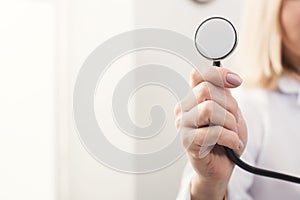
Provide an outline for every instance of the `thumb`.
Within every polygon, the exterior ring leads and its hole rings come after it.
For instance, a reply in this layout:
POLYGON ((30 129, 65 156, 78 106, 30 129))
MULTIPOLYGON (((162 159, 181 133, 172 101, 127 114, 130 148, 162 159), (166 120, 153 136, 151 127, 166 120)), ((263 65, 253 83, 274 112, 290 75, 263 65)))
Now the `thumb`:
POLYGON ((241 85, 243 81, 241 77, 237 74, 225 68, 221 67, 209 67, 207 68, 203 68, 195 70, 192 71, 191 76, 191 86, 194 87, 200 83, 204 81, 206 81, 223 88, 233 88, 237 87, 241 85))
POLYGON ((237 74, 226 69, 221 67, 218 69, 224 70, 223 73, 224 74, 223 77, 225 78, 223 78, 225 86, 226 87, 230 88, 235 87, 237 87, 241 85, 243 81, 241 77, 237 74))

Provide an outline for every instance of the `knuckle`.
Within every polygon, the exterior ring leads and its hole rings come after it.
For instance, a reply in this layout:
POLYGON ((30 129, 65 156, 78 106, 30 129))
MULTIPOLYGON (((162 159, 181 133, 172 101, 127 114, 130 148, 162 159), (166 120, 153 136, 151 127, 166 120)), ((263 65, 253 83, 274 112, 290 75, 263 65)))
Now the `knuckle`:
POLYGON ((175 125, 176 129, 180 129, 182 125, 182 115, 179 115, 175 120, 175 125))
POLYGON ((238 147, 239 143, 239 136, 236 134, 232 134, 231 138, 232 136, 232 140, 231 143, 233 144, 231 144, 233 148, 234 148, 238 147))
POLYGON ((195 81, 197 78, 197 73, 198 73, 196 69, 192 69, 192 71, 190 73, 190 77, 192 81, 195 81))
MULTIPOLYGON (((225 116, 227 119, 224 123, 227 121, 227 123, 228 123, 232 126, 236 127, 236 120, 235 116, 231 113, 227 111, 226 112, 225 116)), ((233 130, 235 130, 234 128, 233 130)))
POLYGON ((184 130, 181 138, 182 144, 186 149, 190 149, 191 146, 193 142, 194 133, 195 132, 191 131, 184 130))
POLYGON ((203 128, 199 128, 197 132, 192 139, 192 143, 196 145, 202 145, 204 141, 205 135, 205 131, 204 133, 203 128))
POLYGON ((210 99, 210 95, 209 86, 207 82, 202 82, 199 84, 198 85, 195 92, 196 94, 197 99, 198 103, 199 103, 206 100, 210 99))
POLYGON ((179 102, 175 105, 174 110, 174 112, 177 117, 182 111, 181 102, 179 102))
POLYGON ((217 126, 213 126, 211 130, 213 132, 209 134, 213 135, 214 134, 216 138, 219 138, 220 136, 223 132, 224 127, 220 125, 215 125, 217 126))
POLYGON ((202 108, 201 109, 202 115, 206 116, 210 116, 212 114, 213 110, 214 102, 211 100, 206 100, 208 101, 204 101, 202 104, 202 108))
POLYGON ((192 158, 196 160, 199 160, 200 158, 199 151, 195 150, 190 150, 189 153, 192 158))

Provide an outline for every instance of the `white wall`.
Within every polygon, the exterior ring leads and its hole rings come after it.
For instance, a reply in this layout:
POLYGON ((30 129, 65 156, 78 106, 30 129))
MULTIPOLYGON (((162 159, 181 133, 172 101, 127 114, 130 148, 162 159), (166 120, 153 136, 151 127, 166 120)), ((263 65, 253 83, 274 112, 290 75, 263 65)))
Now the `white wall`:
POLYGON ((7 200, 17 200, 21 199, 28 200, 55 200, 55 138, 54 115, 55 110, 54 99, 54 50, 55 46, 54 33, 54 9, 53 4, 49 1, 10 0, 8 1, 0 1, 0 103, 0 161, 0 199, 7 200))
MULTIPOLYGON (((153 27, 173 30, 192 38, 197 25, 206 17, 212 15, 224 15, 231 19, 235 24, 239 23, 239 11, 242 1, 238 0, 215 0, 207 4, 200 4, 190 0, 153 0, 149 1, 143 0, 112 1, 106 0, 57 0, 58 14, 58 24, 59 30, 58 34, 59 70, 59 119, 60 149, 60 199, 80 200, 85 199, 91 200, 102 199, 136 199, 140 200, 155 199, 159 200, 174 199, 178 189, 182 169, 186 161, 185 156, 169 167, 154 173, 139 175, 133 175, 116 172, 100 164, 90 156, 79 141, 72 115, 72 93, 76 76, 82 64, 93 49, 112 36, 134 28, 153 27)), ((166 129, 162 132, 163 136, 145 141, 135 141, 120 134, 114 134, 120 132, 114 124, 107 125, 108 131, 112 135, 107 135, 115 145, 128 151, 142 152, 165 144, 173 138, 172 134, 175 133, 173 110, 175 103, 175 98, 156 87, 147 89, 142 95, 137 95, 134 108, 130 108, 140 123, 145 124, 149 123, 148 112, 144 108, 158 101, 164 106, 168 114, 167 118, 168 122, 166 129), (149 99, 149 95, 156 97, 149 99), (139 105, 144 106, 139 109, 139 105)), ((158 55, 154 52, 146 53, 142 55, 128 58, 114 64, 112 72, 116 76, 112 79, 107 80, 106 84, 102 90, 103 94, 96 97, 99 104, 94 106, 102 112, 109 104, 109 98, 117 77, 120 77, 134 66, 152 58, 159 60, 163 54, 158 55)), ((181 61, 174 58, 169 64, 174 63, 174 69, 187 78, 191 68, 181 65, 181 61)), ((111 116, 98 113, 99 121, 103 117, 111 116)))
MULTIPOLYGON (((65 200, 81 200, 86 199, 90 200, 109 199, 134 199, 135 191, 134 176, 117 172, 106 167, 96 161, 84 148, 79 139, 73 119, 72 106, 72 94, 77 74, 83 63, 89 54, 99 45, 112 36, 122 32, 127 31, 133 28, 133 1, 77 0, 57 0, 58 18, 58 51, 59 61, 58 65, 59 69, 59 112, 60 119, 59 128, 61 152, 60 157, 60 199, 65 200)), ((109 82, 105 91, 109 92, 111 86, 109 82)), ((125 144, 125 146, 131 148, 132 144, 125 144)), ((112 126, 111 131, 117 130, 112 126)))

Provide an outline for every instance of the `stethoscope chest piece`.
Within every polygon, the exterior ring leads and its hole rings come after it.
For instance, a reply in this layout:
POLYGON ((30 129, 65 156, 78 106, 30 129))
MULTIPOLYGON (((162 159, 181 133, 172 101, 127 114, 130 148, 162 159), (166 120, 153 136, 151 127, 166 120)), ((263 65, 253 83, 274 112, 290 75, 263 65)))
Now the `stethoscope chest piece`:
POLYGON ((222 17, 211 17, 202 22, 198 27, 195 33, 194 40, 195 46, 197 50, 201 55, 207 59, 212 60, 215 64, 220 62, 220 61, 228 56, 233 52, 237 45, 238 37, 236 29, 230 21, 222 17))

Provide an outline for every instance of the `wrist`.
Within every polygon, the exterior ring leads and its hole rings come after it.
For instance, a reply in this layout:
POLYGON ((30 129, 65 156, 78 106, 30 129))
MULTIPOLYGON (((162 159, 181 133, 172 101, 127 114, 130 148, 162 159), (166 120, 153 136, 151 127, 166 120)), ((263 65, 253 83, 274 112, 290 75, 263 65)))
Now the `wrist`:
POLYGON ((222 180, 210 180, 203 178, 197 174, 195 174, 192 179, 190 185, 191 183, 191 199, 194 200, 203 200, 207 199, 212 200, 222 200, 227 199, 226 194, 227 189, 228 181, 222 180))

